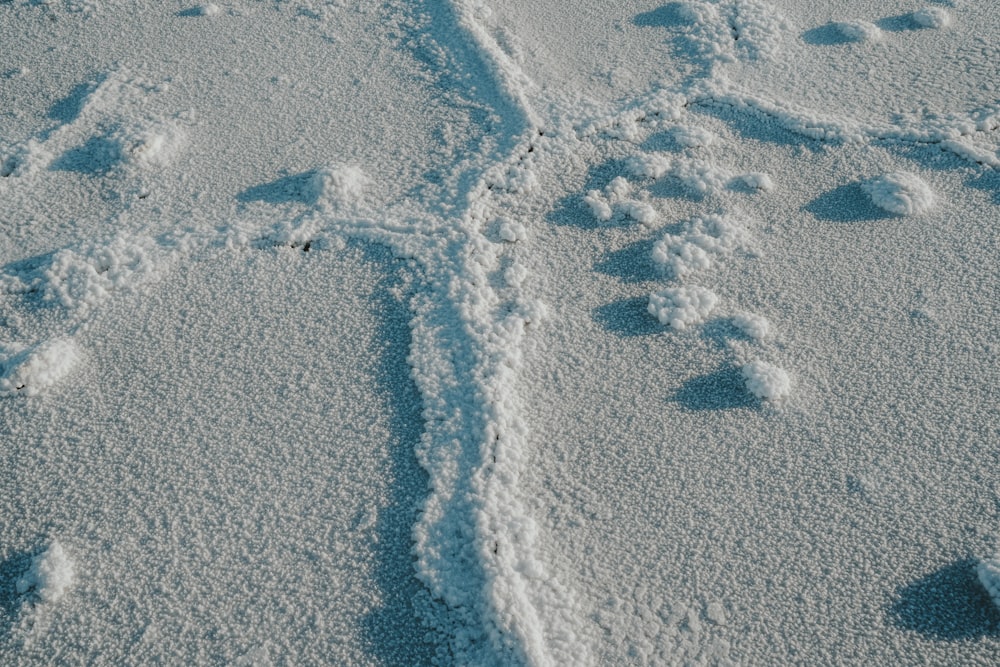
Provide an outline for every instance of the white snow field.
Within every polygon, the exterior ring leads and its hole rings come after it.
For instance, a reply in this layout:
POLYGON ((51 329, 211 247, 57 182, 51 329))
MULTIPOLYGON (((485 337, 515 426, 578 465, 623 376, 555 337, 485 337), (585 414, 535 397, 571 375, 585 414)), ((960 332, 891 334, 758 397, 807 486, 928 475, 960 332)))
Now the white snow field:
POLYGON ((681 1, 243 0, 209 3, 92 0, 0 1, 0 523, 0 664, 477 665, 997 664, 1000 638, 1000 7, 990 0, 685 0, 681 1))

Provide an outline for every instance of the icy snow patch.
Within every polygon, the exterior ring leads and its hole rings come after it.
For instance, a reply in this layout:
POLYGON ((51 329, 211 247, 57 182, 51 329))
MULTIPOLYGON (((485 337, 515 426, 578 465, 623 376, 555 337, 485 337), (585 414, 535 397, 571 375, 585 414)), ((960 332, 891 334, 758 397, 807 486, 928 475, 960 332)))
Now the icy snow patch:
POLYGON ((983 560, 978 564, 977 571, 980 582, 989 594, 995 605, 1000 609, 1000 552, 992 558, 983 560))
POLYGON ((80 356, 75 342, 68 338, 58 338, 31 346, 19 344, 0 345, 0 396, 11 396, 19 393, 30 396, 36 395, 54 385, 67 376, 79 360, 80 356))
POLYGON ((718 303, 718 298, 711 290, 697 286, 685 286, 676 288, 669 288, 660 292, 649 294, 648 312, 657 318, 661 323, 677 330, 683 330, 691 325, 703 322, 711 313, 718 303))
POLYGON ((835 27, 845 39, 858 42, 869 42, 880 41, 883 37, 883 33, 881 29, 872 23, 865 21, 847 21, 834 24, 835 27))
POLYGON ((785 397, 790 393, 791 383, 789 376, 783 369, 763 361, 757 360, 743 366, 742 373, 748 390, 757 397, 764 400, 775 400, 785 397))
POLYGON ((951 21, 951 16, 945 9, 938 7, 929 7, 917 11, 912 14, 912 19, 919 27, 937 29, 944 28, 950 25, 951 21))
POLYGON ((73 564, 58 541, 54 540, 45 551, 35 556, 29 569, 16 583, 17 593, 23 595, 32 590, 44 602, 55 602, 62 598, 67 590, 74 584, 75 576, 75 569, 73 564))
POLYGON ((868 194, 875 205, 888 212, 900 215, 920 215, 930 210, 934 202, 934 194, 926 183, 915 174, 908 172, 891 172, 864 184, 863 189, 868 194))

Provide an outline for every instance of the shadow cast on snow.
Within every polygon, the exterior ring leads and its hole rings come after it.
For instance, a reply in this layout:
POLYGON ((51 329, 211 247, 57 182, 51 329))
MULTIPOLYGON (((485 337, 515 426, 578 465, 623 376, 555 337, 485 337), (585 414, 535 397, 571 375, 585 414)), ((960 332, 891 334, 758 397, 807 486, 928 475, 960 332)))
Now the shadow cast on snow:
POLYGON ((295 203, 309 204, 314 202, 315 196, 311 187, 311 179, 315 176, 316 171, 308 171, 303 173, 284 175, 275 180, 265 183, 250 187, 237 194, 236 198, 239 203, 261 202, 272 204, 295 203))
POLYGON ((889 620, 897 628, 915 632, 930 640, 955 642, 960 641, 971 641, 987 637, 1000 638, 1000 611, 994 605, 978 579, 975 559, 967 558, 950 563, 899 589, 888 609, 889 620))
POLYGON ((862 222, 889 219, 892 215, 874 205, 859 183, 855 182, 840 186, 822 194, 804 206, 803 210, 811 214, 816 218, 823 221, 838 222, 862 222))
POLYGON ((683 408, 690 411, 748 409, 759 409, 760 403, 747 391, 743 377, 738 367, 726 364, 707 374, 686 380, 671 398, 683 408))

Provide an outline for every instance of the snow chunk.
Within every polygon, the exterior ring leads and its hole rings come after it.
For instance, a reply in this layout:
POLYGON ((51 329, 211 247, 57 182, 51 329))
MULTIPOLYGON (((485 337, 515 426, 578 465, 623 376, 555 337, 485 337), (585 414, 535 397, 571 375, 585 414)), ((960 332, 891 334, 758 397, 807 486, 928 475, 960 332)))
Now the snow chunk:
POLYGON ((148 125, 128 128, 115 134, 112 139, 118 148, 118 157, 127 163, 134 163, 144 167, 164 167, 180 149, 184 141, 184 135, 178 126, 168 123, 148 125))
POLYGON ((80 358, 77 346, 73 340, 68 338, 58 338, 31 346, 18 344, 0 345, 0 396, 11 396, 19 393, 28 396, 36 395, 56 384, 69 374, 80 358))
POLYGON ((747 389, 758 398, 765 400, 775 400, 783 398, 790 393, 791 383, 789 376, 783 369, 763 361, 757 360, 743 366, 742 372, 747 389))
POLYGON ((618 176, 611 181, 605 188, 603 192, 596 190, 589 191, 584 199, 594 217, 603 222, 609 221, 617 214, 637 221, 643 224, 650 224, 656 221, 657 215, 655 208, 648 203, 629 198, 632 191, 632 185, 624 177, 618 176))
POLYGON ((523 224, 504 220, 501 224, 499 230, 499 236, 504 242, 513 243, 527 239, 527 233, 523 224))
POLYGON ((44 273, 47 283, 44 288, 44 298, 59 301, 62 305, 80 315, 103 303, 114 290, 136 283, 153 275, 164 251, 151 239, 119 236, 106 245, 88 244, 78 250, 63 249, 54 256, 52 263, 44 273))
POLYGON ((983 560, 978 564, 977 571, 978 576, 981 583, 990 596, 997 608, 1000 609, 1000 552, 992 558, 983 560))
POLYGON ((677 330, 683 330, 690 325, 701 323, 708 317, 715 308, 718 302, 718 297, 710 290, 696 286, 686 286, 675 288, 669 288, 660 292, 649 294, 648 312, 657 318, 661 323, 677 330))
POLYGON ((883 37, 883 33, 881 29, 872 23, 865 21, 848 21, 844 22, 835 23, 834 26, 846 40, 860 42, 871 42, 880 41, 883 37))
POLYGON ((944 8, 936 7, 928 7, 912 13, 912 20, 919 26, 924 28, 939 29, 947 27, 951 24, 951 16, 944 8))
POLYGON ((714 215, 703 217, 696 217, 687 223, 682 233, 678 235, 668 234, 654 244, 652 255, 653 262, 664 270, 669 269, 673 276, 680 278, 694 271, 710 268, 713 255, 729 256, 734 250, 749 247, 750 240, 748 231, 741 222, 730 217, 714 215))
POLYGON ((767 173, 759 172, 752 172, 741 175, 740 178, 748 187, 762 191, 769 192, 774 189, 773 181, 767 173))
POLYGON ((864 184, 863 188, 876 206, 888 212, 900 215, 920 215, 930 210, 934 202, 934 194, 926 183, 916 175, 909 172, 892 172, 864 184))
POLYGON ((667 157, 662 154, 643 154, 631 157, 626 163, 626 167, 630 174, 637 177, 659 179, 673 169, 673 162, 667 157))
POLYGON ((771 328, 770 322, 764 317, 756 314, 745 312, 740 312, 732 317, 732 323, 746 335, 755 341, 762 341, 767 339, 770 334, 771 328))
POLYGON ((318 205, 334 209, 342 209, 356 204, 363 197, 364 191, 370 180, 364 171, 356 166, 329 166, 317 169, 310 179, 309 189, 314 202, 318 205))
POLYGON ((680 146, 687 148, 705 147, 710 146, 716 141, 716 135, 705 128, 683 126, 676 129, 674 133, 674 138, 680 146))
POLYGON ((23 595, 32 590, 45 603, 58 601, 75 582, 75 570, 74 565, 59 542, 54 540, 45 551, 35 556, 29 569, 16 583, 16 589, 19 594, 23 595))

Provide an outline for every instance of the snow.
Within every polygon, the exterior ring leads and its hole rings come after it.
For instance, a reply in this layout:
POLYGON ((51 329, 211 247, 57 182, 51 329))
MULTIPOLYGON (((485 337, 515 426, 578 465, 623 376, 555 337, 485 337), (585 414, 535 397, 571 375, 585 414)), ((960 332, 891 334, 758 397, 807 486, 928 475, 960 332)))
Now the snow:
POLYGON ((872 23, 865 21, 847 21, 834 24, 836 28, 843 37, 850 41, 865 42, 879 41, 883 39, 883 32, 879 27, 872 23))
POLYGON ((684 664, 989 664, 998 652, 994 557, 975 565, 968 555, 995 552, 997 533, 995 388, 999 382, 997 228, 1000 111, 995 80, 1000 16, 991 2, 688 0, 677 2, 418 0, 138 4, 62 1, 0 3, 0 230, 0 570, 7 573, 0 613, 0 663, 333 664, 539 665, 684 664))
POLYGON ((924 28, 939 29, 944 28, 949 26, 951 22, 951 17, 947 10, 941 7, 927 7, 913 13, 912 17, 914 22, 919 26, 924 28))
POLYGON ((1000 609, 1000 557, 982 559, 977 566, 977 573, 979 581, 988 594, 995 605, 1000 609))
POLYGON ((891 172, 883 175, 865 183, 863 187, 874 205, 883 210, 893 214, 905 216, 921 215, 926 213, 933 207, 935 200, 933 192, 924 180, 915 174, 908 172, 891 172))
POLYGON ((718 303, 718 298, 711 290, 696 286, 685 286, 687 287, 670 288, 649 295, 648 312, 659 320, 663 324, 680 331, 692 325, 704 322, 715 308, 718 303))
POLYGON ((759 360, 755 360, 743 366, 741 371, 746 383, 747 390, 758 398, 765 400, 776 400, 788 396, 791 390, 791 381, 786 371, 772 364, 759 360))
POLYGON ((20 595, 32 594, 45 603, 54 603, 60 600, 75 583, 75 566, 58 540, 54 540, 40 553, 33 558, 29 570, 17 581, 16 588, 20 595))

